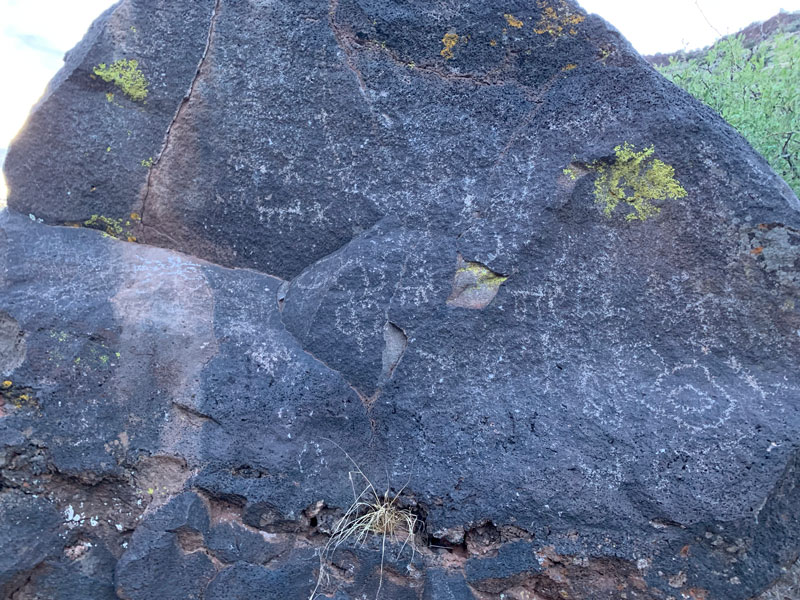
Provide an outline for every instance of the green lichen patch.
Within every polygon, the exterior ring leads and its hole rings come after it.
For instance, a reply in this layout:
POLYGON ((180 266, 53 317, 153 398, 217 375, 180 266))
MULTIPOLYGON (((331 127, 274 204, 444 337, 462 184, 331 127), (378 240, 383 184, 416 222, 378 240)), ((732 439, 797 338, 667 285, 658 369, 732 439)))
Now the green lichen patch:
POLYGON ((93 215, 81 224, 84 227, 100 230, 106 236, 131 242, 135 242, 136 238, 133 234, 133 230, 142 218, 136 213, 131 213, 127 219, 121 218, 115 219, 100 215, 93 215))
POLYGON ((465 261, 459 254, 457 264, 457 268, 453 283, 452 291, 447 300, 447 306, 474 309, 483 309, 497 296, 500 286, 509 278, 495 272, 479 262, 465 261))
POLYGON ((570 191, 574 189, 580 179, 593 172, 590 165, 575 160, 562 170, 562 174, 558 178, 557 184, 563 189, 570 191))
POLYGON ((102 63, 93 68, 93 73, 104 81, 112 83, 118 87, 133 101, 144 101, 148 94, 148 89, 149 83, 145 76, 139 68, 139 64, 137 60, 120 59, 109 65, 102 63))
POLYGON ((65 331, 51 330, 50 334, 51 342, 46 352, 48 361, 54 369, 63 374, 70 372, 85 375, 91 371, 106 371, 111 370, 119 366, 121 358, 121 353, 114 350, 102 341, 92 338, 85 338, 65 331))
POLYGON ((70 339, 70 335, 66 332, 62 331, 50 331, 50 337, 61 343, 65 343, 70 339))
POLYGON ((687 192, 675 177, 673 167, 653 157, 654 150, 653 146, 637 152, 634 146, 627 143, 615 148, 615 160, 610 163, 598 161, 588 166, 597 173, 594 189, 595 201, 602 206, 604 214, 610 219, 620 206, 629 210, 625 215, 626 221, 643 220, 658 215, 661 209, 652 202, 687 197, 687 192))

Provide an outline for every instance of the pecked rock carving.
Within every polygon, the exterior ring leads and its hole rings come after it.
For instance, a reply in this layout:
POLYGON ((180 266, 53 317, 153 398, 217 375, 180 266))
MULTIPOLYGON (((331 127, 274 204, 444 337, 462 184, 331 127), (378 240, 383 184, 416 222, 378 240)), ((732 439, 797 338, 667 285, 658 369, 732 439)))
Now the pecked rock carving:
POLYGON ((9 204, 0 220, 0 549, 0 598, 167 600, 309 598, 318 580, 319 556, 354 500, 353 466, 421 524, 411 539, 382 540, 373 528, 330 555, 320 593, 335 598, 575 600, 771 600, 795 594, 800 547, 800 340, 798 200, 747 144, 718 117, 658 75, 609 24, 570 1, 410 3, 396 0, 201 0, 123 0, 100 16, 51 83, 6 157, 9 204))

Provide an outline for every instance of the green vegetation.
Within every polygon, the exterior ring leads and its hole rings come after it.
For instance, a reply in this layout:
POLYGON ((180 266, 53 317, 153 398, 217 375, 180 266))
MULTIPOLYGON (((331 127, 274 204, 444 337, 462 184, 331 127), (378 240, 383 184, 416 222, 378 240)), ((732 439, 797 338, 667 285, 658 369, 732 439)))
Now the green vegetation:
POLYGON ((759 42, 751 48, 747 48, 743 36, 732 36, 724 39, 699 56, 686 59, 671 58, 668 66, 658 67, 661 73, 715 110, 747 139, 754 148, 764 156, 774 170, 800 195, 800 33, 778 33, 759 42))
MULTIPOLYGON (((147 96, 149 83, 145 76, 139 69, 137 60, 120 59, 109 65, 102 63, 97 66, 93 69, 94 74, 107 82, 112 82, 134 101, 144 101, 147 96)), ((113 102, 113 95, 109 98, 107 93, 107 99, 113 102)))

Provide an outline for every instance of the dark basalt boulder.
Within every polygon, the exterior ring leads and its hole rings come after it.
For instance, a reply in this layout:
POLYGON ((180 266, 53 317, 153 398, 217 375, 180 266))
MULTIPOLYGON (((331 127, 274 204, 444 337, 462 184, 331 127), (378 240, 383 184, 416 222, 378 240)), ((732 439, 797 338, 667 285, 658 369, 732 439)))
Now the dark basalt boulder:
POLYGON ((786 581, 769 592, 800 551, 800 201, 723 120, 662 78, 603 20, 564 0, 435 3, 380 0, 176 1, 124 0, 100 17, 50 86, 6 156, 9 208, 0 215, 0 546, 13 550, 0 560, 0 596, 12 598, 234 599, 309 598, 314 590, 331 598, 515 599, 743 599, 796 593, 786 581), (364 483, 350 458, 399 511, 416 519, 414 548, 368 532, 362 546, 346 542, 327 555, 322 579, 319 556, 364 483))

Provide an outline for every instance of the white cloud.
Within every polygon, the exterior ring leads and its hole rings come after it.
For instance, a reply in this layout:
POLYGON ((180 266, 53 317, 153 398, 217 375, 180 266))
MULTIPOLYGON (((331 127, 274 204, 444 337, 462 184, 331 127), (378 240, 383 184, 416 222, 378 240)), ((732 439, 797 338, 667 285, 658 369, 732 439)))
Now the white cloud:
MULTIPOLYGON (((63 64, 63 55, 78 43, 94 19, 113 4, 113 0, 81 0, 74 2, 63 0, 0 0, 0 80, 4 85, 4 93, 0 95, 0 155, 4 155, 4 149, 23 125, 31 108, 41 96, 48 82, 63 64)), ((5 196, 5 185, 0 176, 0 204, 5 196)))
POLYGON ((657 1, 627 0, 579 0, 585 10, 599 14, 617 28, 633 45, 642 54, 701 48, 711 44, 718 36, 737 32, 753 22, 767 20, 783 9, 789 11, 800 10, 800 0, 760 0, 756 2, 749 0, 679 0, 657 1))

